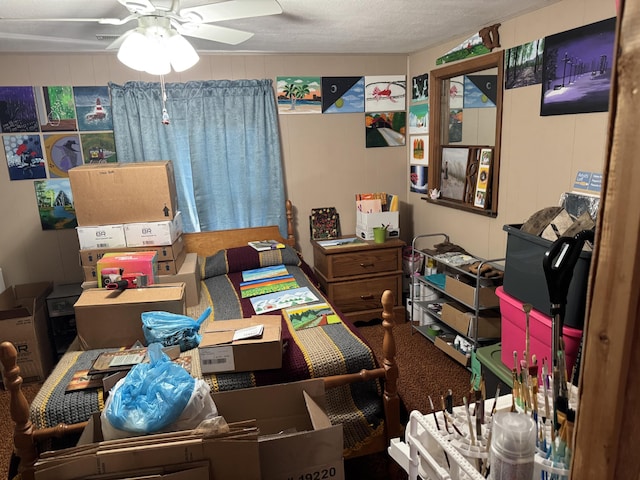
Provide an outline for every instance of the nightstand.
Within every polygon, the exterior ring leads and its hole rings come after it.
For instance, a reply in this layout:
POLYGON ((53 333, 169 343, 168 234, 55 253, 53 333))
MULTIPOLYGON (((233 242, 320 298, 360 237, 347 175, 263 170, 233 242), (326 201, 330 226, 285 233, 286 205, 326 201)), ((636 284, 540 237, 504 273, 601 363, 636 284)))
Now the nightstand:
POLYGON ((405 321, 405 310, 402 303, 402 250, 405 244, 401 239, 391 239, 379 244, 372 241, 364 241, 351 245, 343 245, 323 248, 317 241, 312 241, 314 253, 314 270, 327 297, 350 321, 369 321, 376 318, 381 318, 382 308, 380 301, 382 293, 386 290, 393 292, 395 303, 394 310, 396 323, 400 323, 405 321))
POLYGON ((56 355, 56 360, 62 356, 76 336, 75 314, 74 305, 82 293, 82 289, 80 284, 62 284, 60 285, 55 285, 52 292, 47 298, 47 308, 49 316, 50 328, 54 350, 56 355))

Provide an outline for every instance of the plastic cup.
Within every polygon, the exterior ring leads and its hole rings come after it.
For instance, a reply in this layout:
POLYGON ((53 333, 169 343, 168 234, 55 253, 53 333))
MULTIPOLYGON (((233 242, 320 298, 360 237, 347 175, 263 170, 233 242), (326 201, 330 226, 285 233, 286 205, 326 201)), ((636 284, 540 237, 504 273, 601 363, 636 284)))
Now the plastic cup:
POLYGON ((374 239, 374 243, 385 243, 386 239, 387 230, 383 227, 374 227, 373 230, 374 239))
POLYGON ((529 415, 515 412, 499 412, 494 415, 492 426, 492 440, 490 450, 491 480, 531 480, 533 475, 535 458, 536 425, 529 415))

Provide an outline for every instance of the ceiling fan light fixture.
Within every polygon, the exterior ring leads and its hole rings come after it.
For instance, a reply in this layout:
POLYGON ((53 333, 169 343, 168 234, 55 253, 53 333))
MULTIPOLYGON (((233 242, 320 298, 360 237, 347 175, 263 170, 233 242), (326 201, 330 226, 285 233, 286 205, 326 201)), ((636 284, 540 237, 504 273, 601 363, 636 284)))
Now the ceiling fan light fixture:
POLYGON ((146 53, 150 41, 144 33, 142 29, 138 28, 128 34, 119 49, 117 55, 118 60, 129 68, 139 71, 146 71, 146 53))
POLYGON ((182 72, 194 66, 199 60, 199 56, 194 48, 183 36, 176 32, 167 39, 167 46, 171 65, 176 72, 182 72))

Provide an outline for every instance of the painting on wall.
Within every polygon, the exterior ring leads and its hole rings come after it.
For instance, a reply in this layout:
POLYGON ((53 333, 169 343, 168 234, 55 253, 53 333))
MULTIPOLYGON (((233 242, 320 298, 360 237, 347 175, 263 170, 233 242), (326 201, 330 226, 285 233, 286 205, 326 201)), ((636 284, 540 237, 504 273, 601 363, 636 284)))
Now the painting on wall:
POLYGON ((426 194, 428 190, 428 167, 425 165, 416 165, 412 164, 410 167, 410 191, 412 192, 426 194))
POLYGON ((505 69, 504 73, 505 81, 505 89, 509 89, 518 88, 541 83, 543 70, 543 57, 545 38, 540 38, 522 45, 507 49, 505 53, 505 69))
POLYGON ((492 51, 484 45, 483 40, 479 33, 476 33, 440 57, 436 61, 436 65, 439 65, 472 57, 474 56, 486 54, 492 51))
POLYGON ((464 102, 464 76, 458 76, 450 79, 449 84, 449 107, 452 109, 463 108, 464 102))
POLYGON ((278 111, 281 114, 293 114, 322 113, 321 77, 280 76, 276 78, 278 111))
POLYGON ((406 76, 402 75, 391 75, 387 76, 365 76, 365 112, 398 111, 404 111, 406 107, 406 76))
POLYGON ((9 176, 11 180, 29 180, 46 178, 46 170, 40 135, 16 134, 14 135, 2 135, 7 164, 9 171, 9 176))
POLYGON ((85 164, 98 163, 117 163, 117 155, 115 149, 115 141, 113 132, 102 132, 98 133, 80 133, 83 159, 85 164))
POLYGON ((33 87, 29 87, 21 86, 17 87, 5 86, 0 86, 0 133, 6 133, 29 132, 38 132, 39 128, 36 104, 33 87))
POLYGON ((79 135, 74 133, 67 134, 48 134, 44 135, 44 142, 47 161, 49 172, 51 178, 67 178, 69 169, 83 164, 82 152, 81 148, 79 135))
POLYGON ((75 131, 78 129, 77 124, 73 90, 71 86, 44 86, 38 90, 36 100, 39 104, 40 127, 43 132, 64 131, 75 131))
POLYGON ((616 19, 612 18, 546 37, 543 58, 543 72, 540 114, 543 116, 607 111, 614 58, 614 47, 616 19))
POLYGON ((36 199, 42 228, 44 230, 72 229, 78 226, 74 208, 71 187, 68 179, 51 179, 49 180, 38 180, 34 182, 36 199))
POLYGON ((418 164, 428 165, 429 143, 429 135, 413 135, 410 137, 411 147, 411 163, 418 164))
POLYGON ((79 131, 96 131, 113 130, 109 90, 107 86, 82 86, 80 87, 73 87, 73 93, 79 131))
POLYGON ((412 102, 419 102, 428 100, 428 75, 426 72, 425 74, 419 75, 412 78, 412 102))
POLYGON ((365 113, 365 128, 366 148, 378 147, 401 146, 405 146, 406 112, 395 112, 387 112, 365 113))
POLYGON ((429 106, 427 103, 411 105, 409 109, 409 133, 412 134, 428 133, 429 129, 429 106))
POLYGON ((450 199, 462 201, 464 197, 466 181, 466 175, 469 153, 469 149, 465 147, 446 147, 442 149, 442 162, 441 185, 440 191, 442 197, 450 199))
POLYGON ((497 96, 497 75, 465 75, 464 82, 463 104, 464 108, 495 108, 497 96))
POLYGON ((335 113, 360 113, 364 112, 364 77, 323 77, 321 82, 322 100, 322 113, 332 114, 335 113))

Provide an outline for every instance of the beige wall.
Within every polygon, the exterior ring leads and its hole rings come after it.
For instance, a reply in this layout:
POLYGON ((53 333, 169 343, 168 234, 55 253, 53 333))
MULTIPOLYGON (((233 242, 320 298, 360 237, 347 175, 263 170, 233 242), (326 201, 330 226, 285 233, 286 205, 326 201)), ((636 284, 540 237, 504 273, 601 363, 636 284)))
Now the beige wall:
MULTIPOLYGON (((530 215, 547 206, 557 205, 563 192, 571 191, 578 171, 601 172, 604 164, 608 112, 544 117, 539 116, 541 85, 535 85, 504 91, 498 217, 490 218, 427 203, 416 193, 408 192, 408 202, 413 208, 413 226, 415 234, 441 232, 448 233, 453 241, 472 253, 487 258, 499 258, 505 255, 507 235, 502 225, 524 222, 530 215)), ((499 28, 502 49, 513 47, 550 35, 615 16, 614 0, 565 0, 545 8, 503 23, 499 28)), ((409 78, 435 69, 435 59, 466 39, 461 38, 438 47, 422 51, 410 56, 409 78)))
MULTIPOLYGON (((284 115, 280 116, 287 195, 293 202, 297 215, 296 229, 304 256, 312 263, 312 252, 309 241, 308 215, 313 207, 336 206, 340 214, 343 233, 355 232, 354 193, 368 191, 385 191, 399 194, 402 202, 406 201, 406 179, 404 174, 406 147, 365 149, 364 114, 319 115, 284 115)), ((77 257, 78 245, 75 231, 42 231, 36 205, 33 181, 9 181, 7 166, 0 166, 0 203, 2 207, 0 237, 0 263, 7 285, 49 279, 58 283, 81 282, 82 276, 77 257)), ((325 56, 260 55, 204 56, 196 67, 182 74, 167 76, 166 82, 214 79, 275 78, 280 75, 343 76, 405 74, 407 60, 405 55, 325 56)), ((157 77, 143 76, 121 65, 112 54, 101 53, 92 55, 0 55, 0 85, 105 85, 110 81, 121 83, 131 80, 158 81, 157 77)), ((0 154, 0 161, 5 161, 4 154, 0 154)))
MULTIPOLYGON (((479 256, 500 257, 505 254, 506 234, 501 228, 504 224, 521 222, 540 208, 557 204, 561 193, 571 190, 577 170, 600 171, 603 164, 608 113, 539 117, 540 85, 505 91, 500 185, 499 216, 493 219, 425 203, 417 193, 409 193, 407 147, 364 148, 363 114, 325 115, 280 115, 287 194, 296 208, 297 230, 303 255, 312 264, 312 253, 309 243, 308 215, 313 207, 336 206, 340 214, 343 233, 355 231, 354 193, 366 191, 385 191, 400 194, 401 203, 401 235, 408 242, 414 233, 446 231, 454 241, 479 256)), ((77 258, 78 243, 74 231, 41 231, 32 181, 9 181, 7 167, 0 167, 0 221, 0 263, 7 285, 48 279, 60 283, 81 281, 82 277, 77 258)), ((196 67, 182 74, 167 76, 167 82, 210 79, 271 78, 281 75, 346 76, 400 74, 408 71, 408 80, 435 68, 435 59, 465 38, 409 56, 393 55, 326 56, 322 55, 205 55, 196 67)), ((0 85, 104 85, 110 81, 121 83, 131 80, 157 81, 155 77, 141 75, 121 65, 112 54, 101 53, 92 55, 0 55, 0 85)), ((502 48, 519 45, 544 36, 614 16, 614 2, 598 0, 565 0, 546 8, 504 23, 499 29, 502 48)))

